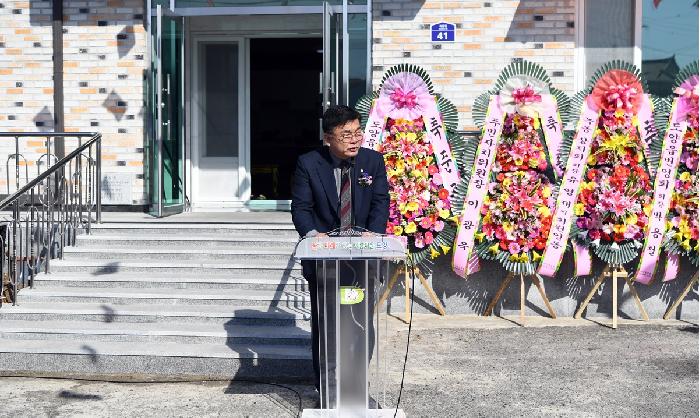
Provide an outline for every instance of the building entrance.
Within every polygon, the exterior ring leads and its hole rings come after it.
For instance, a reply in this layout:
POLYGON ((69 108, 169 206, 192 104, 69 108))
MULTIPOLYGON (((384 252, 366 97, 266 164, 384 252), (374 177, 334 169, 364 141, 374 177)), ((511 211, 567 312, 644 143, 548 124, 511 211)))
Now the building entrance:
POLYGON ((251 156, 251 200, 291 200, 291 187, 296 159, 300 155, 320 145, 319 125, 322 109, 322 95, 320 90, 319 79, 322 73, 322 38, 260 38, 251 40, 250 66, 251 156))
POLYGON ((187 210, 225 210, 288 209, 291 196, 291 183, 296 157, 321 143, 320 116, 329 104, 353 104, 357 98, 369 91, 368 6, 319 2, 316 6, 219 7, 217 1, 206 7, 198 7, 199 2, 180 8, 181 2, 149 2, 151 66, 148 77, 149 125, 147 147, 148 178, 152 214, 162 216, 187 210))

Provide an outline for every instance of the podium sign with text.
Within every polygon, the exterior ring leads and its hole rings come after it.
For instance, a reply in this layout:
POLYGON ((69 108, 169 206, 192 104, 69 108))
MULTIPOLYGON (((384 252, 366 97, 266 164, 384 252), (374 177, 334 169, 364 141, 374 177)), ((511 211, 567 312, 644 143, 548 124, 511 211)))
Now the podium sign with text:
POLYGON ((321 410, 305 410, 302 417, 372 417, 393 416, 394 409, 378 409, 380 395, 385 393, 383 357, 380 348, 382 341, 379 337, 380 312, 374 308, 378 297, 385 288, 391 261, 405 260, 407 253, 406 242, 398 237, 377 235, 352 237, 314 237, 301 240, 297 246, 294 257, 300 260, 314 260, 316 269, 316 283, 309 283, 316 289, 318 318, 320 379, 319 386, 321 402, 321 410))

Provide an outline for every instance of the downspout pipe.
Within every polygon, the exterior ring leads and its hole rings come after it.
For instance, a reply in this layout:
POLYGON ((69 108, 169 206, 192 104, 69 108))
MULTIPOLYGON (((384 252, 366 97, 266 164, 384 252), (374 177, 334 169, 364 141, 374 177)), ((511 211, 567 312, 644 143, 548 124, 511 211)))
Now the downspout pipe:
MULTIPOLYGON (((52 0, 52 25, 53 59, 53 83, 54 123, 54 132, 65 132, 64 111, 63 60, 63 23, 64 15, 63 0, 52 0)), ((65 147, 63 137, 56 137, 54 144, 54 153, 59 160, 65 156, 65 147)), ((48 154, 52 150, 47 150, 48 154)))

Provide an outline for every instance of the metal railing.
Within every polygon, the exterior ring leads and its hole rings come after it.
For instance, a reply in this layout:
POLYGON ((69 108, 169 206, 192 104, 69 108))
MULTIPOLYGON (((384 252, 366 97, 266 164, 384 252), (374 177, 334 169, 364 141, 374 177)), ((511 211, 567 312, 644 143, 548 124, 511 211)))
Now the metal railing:
POLYGON ((16 305, 18 291, 25 286, 33 287, 35 275, 43 270, 47 274, 50 270, 50 259, 63 258, 63 247, 74 245, 77 234, 82 230, 89 234, 92 222, 101 222, 101 133, 0 133, 0 138, 15 138, 15 152, 8 155, 6 164, 8 196, 0 202, 0 228, 0 242, 2 249, 0 260, 0 272, 2 276, 2 291, 0 303, 11 301, 16 305), (20 151, 20 139, 44 139, 44 148, 35 163, 39 172, 42 165, 47 165, 46 169, 30 181, 28 172, 30 163, 20 151), (56 138, 77 140, 75 149, 59 160, 53 152, 56 138), (15 191, 10 194, 10 161, 14 161, 15 191))

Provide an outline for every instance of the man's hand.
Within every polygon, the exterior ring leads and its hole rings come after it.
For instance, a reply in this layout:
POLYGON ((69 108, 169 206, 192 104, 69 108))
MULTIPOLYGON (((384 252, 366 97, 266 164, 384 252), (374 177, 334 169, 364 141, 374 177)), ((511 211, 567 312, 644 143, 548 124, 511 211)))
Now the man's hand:
POLYGON ((365 231, 361 233, 361 236, 368 237, 379 235, 371 231, 365 231))

